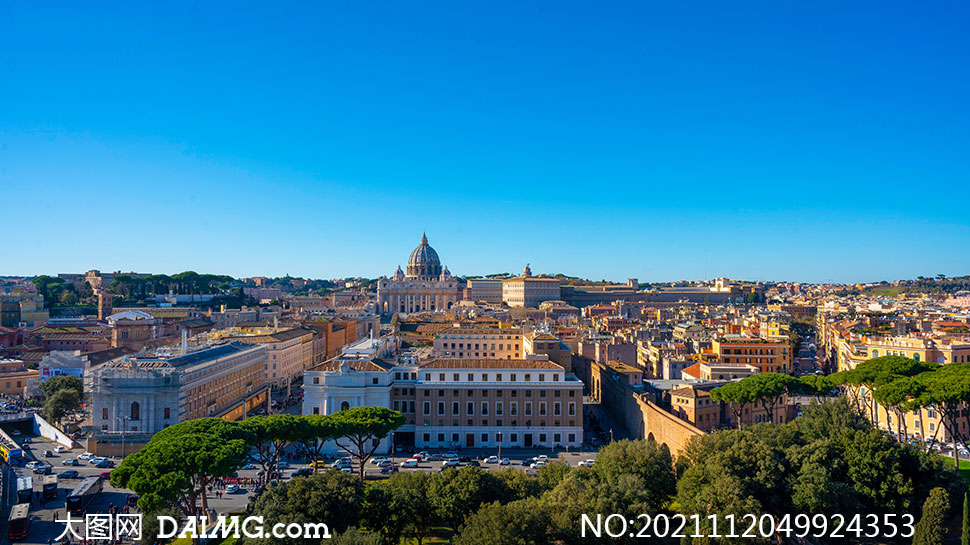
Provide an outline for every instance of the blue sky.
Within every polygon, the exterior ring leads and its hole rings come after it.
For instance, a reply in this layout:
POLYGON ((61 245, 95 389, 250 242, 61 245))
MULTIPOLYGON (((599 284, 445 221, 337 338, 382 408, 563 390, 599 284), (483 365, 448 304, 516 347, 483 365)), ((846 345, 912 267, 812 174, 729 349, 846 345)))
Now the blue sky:
POLYGON ((698 2, 183 3, 50 4, 8 2, 0 6, 0 226, 4 235, 0 274, 76 272, 92 268, 170 273, 185 270, 228 274, 321 277, 390 275, 405 260, 424 232, 454 274, 484 274, 522 269, 619 280, 634 276, 646 281, 712 277, 813 281, 862 281, 970 273, 970 163, 970 4, 955 2, 717 2, 698 2))

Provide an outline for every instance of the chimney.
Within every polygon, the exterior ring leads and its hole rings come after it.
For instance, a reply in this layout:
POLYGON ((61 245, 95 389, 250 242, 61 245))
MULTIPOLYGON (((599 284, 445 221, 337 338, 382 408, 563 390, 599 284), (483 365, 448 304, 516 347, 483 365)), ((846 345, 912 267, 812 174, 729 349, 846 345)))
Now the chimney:
POLYGON ((274 331, 278 331, 279 327, 278 321, 278 317, 274 317, 274 331))
POLYGON ((181 344, 180 348, 181 350, 181 355, 185 355, 187 352, 187 339, 188 341, 187 329, 182 329, 181 344))

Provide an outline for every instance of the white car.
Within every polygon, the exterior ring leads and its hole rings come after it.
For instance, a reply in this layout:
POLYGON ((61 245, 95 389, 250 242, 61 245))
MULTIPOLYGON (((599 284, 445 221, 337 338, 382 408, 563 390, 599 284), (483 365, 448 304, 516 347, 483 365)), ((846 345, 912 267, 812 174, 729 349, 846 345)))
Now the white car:
POLYGON ((498 457, 493 455, 482 459, 482 463, 487 464, 495 464, 499 463, 499 459, 498 457))
POLYGON ((536 461, 547 462, 548 462, 549 459, 547 455, 540 455, 535 458, 536 461))
POLYGON ((579 462, 577 465, 579 467, 593 467, 595 462, 594 460, 590 459, 586 460, 584 460, 579 462))
POLYGON ((371 458, 370 463, 374 465, 380 465, 384 462, 388 460, 386 457, 376 457, 372 459, 371 458))
POLYGON ((456 459, 458 458, 458 454, 453 451, 449 451, 442 454, 442 458, 445 460, 449 460, 456 459))
POLYGON ((25 466, 26 469, 30 469, 31 470, 40 466, 45 465, 41 462, 37 461, 29 461, 25 466))
POLYGON ((507 466, 511 463, 510 462, 509 458, 502 458, 499 463, 500 465, 507 466))
POLYGON ((414 468, 418 467, 418 460, 414 458, 410 458, 401 462, 398 467, 405 468, 414 468))
POLYGON ((100 457, 95 457, 90 460, 92 465, 96 465, 102 462, 107 461, 107 459, 108 458, 99 456, 100 457))
POLYGON ((89 460, 94 459, 95 455, 89 452, 85 452, 83 453, 77 457, 80 460, 89 460))
POLYGON ((62 453, 67 451, 68 450, 64 447, 59 445, 55 447, 54 452, 58 453, 62 453))
POLYGON ((530 465, 530 468, 534 469, 538 469, 547 465, 547 461, 537 460, 530 465))

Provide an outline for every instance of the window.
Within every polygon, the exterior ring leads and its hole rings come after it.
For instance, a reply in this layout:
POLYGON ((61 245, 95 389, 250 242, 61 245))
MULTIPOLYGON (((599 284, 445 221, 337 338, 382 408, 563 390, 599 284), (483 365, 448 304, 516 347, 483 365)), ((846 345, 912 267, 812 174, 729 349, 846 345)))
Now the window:
POLYGON ((574 433, 570 433, 569 435, 568 433, 568 440, 570 443, 574 443, 576 441, 576 437, 574 433))
POLYGON ((102 411, 102 419, 107 420, 109 417, 109 412, 108 408, 103 408, 102 411))
POLYGON ((526 381, 530 381, 531 379, 531 375, 527 373, 526 372, 524 379, 526 381))
POLYGON ((430 402, 426 401, 423 404, 423 414, 426 415, 430 415, 431 413, 431 407, 430 402))
POLYGON ((540 397, 546 397, 546 392, 545 390, 541 390, 540 393, 540 397))
POLYGON ((546 403, 544 402, 540 402, 539 405, 539 415, 541 416, 545 416, 546 414, 546 403))
POLYGON ((483 444, 488 442, 488 434, 486 433, 482 433, 481 436, 481 441, 483 444))
POLYGON ((544 382, 545 378, 545 375, 541 373, 539 373, 538 376, 538 381, 540 382, 544 382))
POLYGON ((444 433, 439 433, 438 436, 438 441, 439 443, 443 443, 444 441, 444 437, 445 437, 444 433))
POLYGON ((313 414, 315 415, 319 415, 319 407, 313 407, 313 414))
POLYGON ((525 405, 525 415, 527 416, 531 416, 532 414, 532 403, 530 402, 526 402, 525 405))
POLYGON ((481 415, 483 416, 487 416, 488 414, 488 403, 484 400, 481 405, 481 415))
POLYGON ((457 415, 460 413, 460 406, 458 401, 454 401, 453 404, 452 414, 457 415))
POLYGON ((453 433, 452 436, 452 441, 453 443, 457 443, 459 440, 459 436, 457 433, 453 433))
POLYGON ((467 375, 467 379, 469 382, 474 381, 474 374, 472 373, 468 373, 467 375))
POLYGON ((430 435, 429 433, 425 433, 424 432, 423 437, 424 442, 430 442, 430 435))
POLYGON ((500 382, 501 380, 502 382, 502 375, 501 373, 497 373, 496 376, 496 381, 500 382))
POLYGON ((425 373, 425 377, 424 380, 426 381, 430 381, 431 379, 431 374, 429 373, 425 373))
POLYGON ((510 405, 510 415, 513 416, 517 416, 517 402, 511 402, 510 405))
POLYGON ((554 402, 553 407, 553 414, 554 416, 558 416, 561 414, 561 410, 560 403, 558 402, 554 402))
POLYGON ((399 410, 400 402, 395 400, 393 403, 393 409, 395 410, 399 410))
POLYGON ((164 410, 164 419, 169 419, 171 411, 169 407, 165 407, 164 410))
POLYGON ((517 376, 516 373, 511 373, 510 376, 510 380, 511 382, 515 382, 517 380, 517 376))
POLYGON ((470 416, 474 415, 474 402, 470 401, 467 404, 467 415, 470 416))
POLYGON ((439 373, 438 380, 440 381, 444 381, 445 379, 445 374, 443 373, 439 373))
POLYGON ((510 434, 510 441, 513 443, 517 442, 517 433, 514 433, 510 434))
POLYGON ((496 416, 502 416, 503 414, 503 403, 501 402, 496 402, 496 410, 495 412, 496 416))
POLYGON ((341 403, 341 411, 347 410, 351 407, 350 406, 349 402, 345 401, 341 403))
POLYGON ((140 420, 140 406, 138 402, 132 402, 130 409, 130 420, 136 420, 134 421, 140 420))
POLYGON ((443 415, 445 411, 445 403, 440 401, 438 403, 438 415, 443 415))
POLYGON ((408 402, 409 410, 408 412, 413 413, 415 413, 415 401, 412 400, 408 402))
POLYGON ((373 377, 372 380, 372 384, 376 385, 380 382, 379 381, 378 377, 373 377))
POLYGON ((458 380, 459 382, 459 375, 458 373, 454 373, 453 376, 453 381, 457 382, 458 380))

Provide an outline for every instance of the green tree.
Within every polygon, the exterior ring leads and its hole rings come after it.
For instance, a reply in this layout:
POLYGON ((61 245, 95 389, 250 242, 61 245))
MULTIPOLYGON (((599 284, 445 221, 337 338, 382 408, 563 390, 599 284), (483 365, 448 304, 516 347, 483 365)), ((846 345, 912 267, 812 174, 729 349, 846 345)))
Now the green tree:
POLYGON ((923 505, 922 515, 915 527, 913 538, 913 545, 942 545, 946 530, 944 525, 950 509, 950 505, 947 492, 941 488, 934 488, 923 505))
POLYGON ((46 419, 59 427, 63 419, 68 415, 80 409, 80 394, 77 390, 71 389, 59 389, 51 396, 46 398, 43 405, 42 411, 46 419))
POLYGON ((334 535, 332 539, 326 541, 330 545, 382 545, 382 543, 398 543, 382 541, 380 534, 368 533, 354 527, 338 535, 334 535))
POLYGON ((378 532, 385 543, 399 543, 409 523, 413 510, 409 495, 402 488, 392 485, 389 479, 371 483, 366 487, 361 515, 362 520, 366 527, 373 532, 378 532))
POLYGON ((752 391, 739 384, 741 382, 731 382, 722 386, 712 389, 709 395, 712 400, 727 404, 730 408, 734 417, 734 422, 740 430, 741 429, 743 412, 746 406, 755 402, 755 398, 752 391))
POLYGON ((312 471, 316 473, 317 467, 316 461, 322 459, 322 452, 327 441, 339 437, 341 427, 338 421, 326 415, 311 415, 302 415, 296 423, 294 431, 294 440, 300 443, 310 460, 312 471))
MULTIPOLYGON (((914 378, 923 391, 919 401, 924 405, 935 405, 940 412, 942 422, 949 435, 962 443, 966 447, 966 438, 959 426, 959 420, 963 404, 970 403, 970 363, 952 363, 921 373, 914 378)), ((959 468, 959 449, 953 448, 954 467, 959 468)))
POLYGON ((477 467, 465 467, 458 469, 438 474, 429 482, 428 493, 431 502, 441 519, 451 524, 451 528, 458 528, 467 516, 477 510, 482 504, 501 500, 509 494, 502 481, 477 467))
POLYGON ((964 492, 964 499, 962 517, 961 545, 970 545, 970 497, 968 497, 968 493, 964 492))
POLYGON ((512 502, 504 505, 497 502, 486 504, 467 518, 455 541, 456 545, 529 545, 541 543, 549 543, 550 523, 546 510, 535 498, 512 502))
POLYGON ((121 465, 111 472, 111 482, 115 487, 131 489, 139 495, 138 505, 145 512, 156 511, 170 505, 177 505, 185 515, 197 516, 200 502, 204 513, 208 508, 206 488, 214 478, 230 476, 245 461, 250 441, 249 432, 237 424, 214 418, 203 418, 179 423, 157 432, 143 449, 125 458, 121 465))
POLYGON ((387 480, 387 485, 393 488, 405 498, 406 506, 404 515, 405 521, 404 534, 421 545, 426 538, 430 537, 441 521, 429 491, 432 480, 439 478, 423 472, 409 472, 405 473, 397 473, 387 480))
POLYGON ((391 432, 404 424, 406 420, 400 412, 380 407, 373 407, 366 406, 352 408, 330 415, 338 427, 338 435, 344 442, 337 441, 338 446, 351 453, 357 458, 359 465, 359 478, 363 481, 365 464, 370 458, 379 446, 381 440, 391 432))
POLYGON ((69 389, 74 390, 81 395, 83 394, 83 382, 80 378, 71 376, 62 375, 52 377, 40 384, 40 388, 45 397, 51 397, 58 391, 64 389, 69 389))
MULTIPOLYGON (((247 516, 262 516, 264 520, 287 524, 297 524, 326 522, 332 534, 339 534, 360 525, 360 515, 364 502, 364 484, 354 476, 335 471, 329 471, 282 483, 272 483, 248 507, 247 516)), ((261 539, 246 538, 243 543, 270 545, 290 545, 305 544, 306 540, 302 538, 274 538, 261 539)))
POLYGON ((250 445, 256 449, 258 461, 268 482, 275 471, 286 443, 299 439, 298 430, 300 423, 297 417, 287 414, 278 414, 269 416, 256 416, 248 418, 240 423, 242 427, 250 432, 250 445))
POLYGON ((815 397, 816 401, 820 401, 820 397, 829 395, 834 390, 835 386, 827 376, 810 374, 798 378, 801 384, 797 385, 797 389, 798 393, 815 397))
POLYGON ((64 291, 60 297, 60 303, 64 305, 73 305, 77 304, 78 300, 77 295, 70 291, 64 291))

